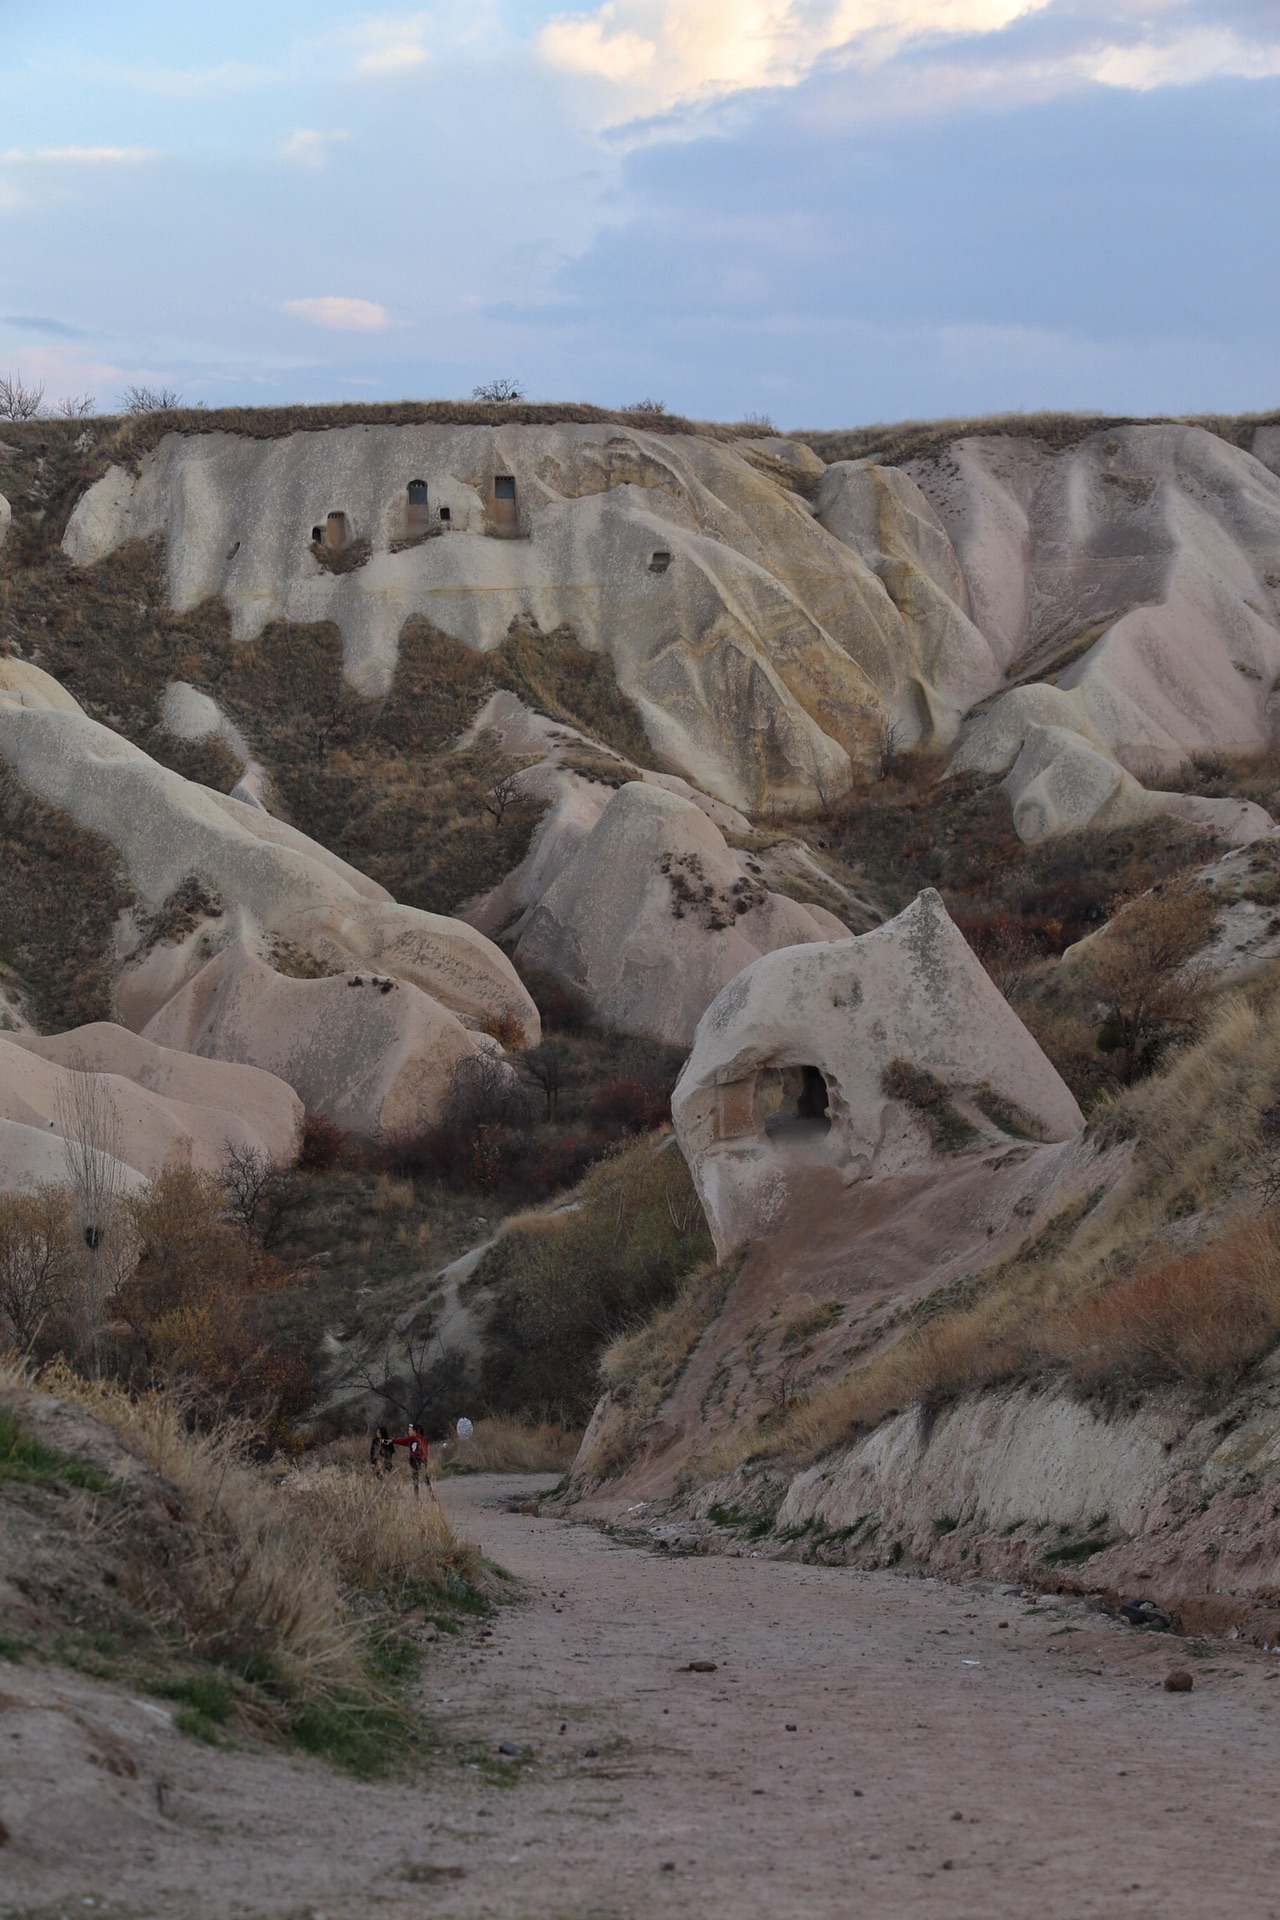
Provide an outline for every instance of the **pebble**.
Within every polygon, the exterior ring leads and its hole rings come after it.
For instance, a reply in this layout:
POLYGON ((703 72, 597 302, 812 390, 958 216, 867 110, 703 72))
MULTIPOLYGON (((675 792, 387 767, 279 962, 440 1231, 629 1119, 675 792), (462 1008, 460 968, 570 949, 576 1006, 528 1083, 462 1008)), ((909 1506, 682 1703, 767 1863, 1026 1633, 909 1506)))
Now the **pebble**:
POLYGON ((498 1746, 499 1754, 509 1757, 520 1757, 524 1749, 519 1745, 511 1741, 501 1741, 498 1746))

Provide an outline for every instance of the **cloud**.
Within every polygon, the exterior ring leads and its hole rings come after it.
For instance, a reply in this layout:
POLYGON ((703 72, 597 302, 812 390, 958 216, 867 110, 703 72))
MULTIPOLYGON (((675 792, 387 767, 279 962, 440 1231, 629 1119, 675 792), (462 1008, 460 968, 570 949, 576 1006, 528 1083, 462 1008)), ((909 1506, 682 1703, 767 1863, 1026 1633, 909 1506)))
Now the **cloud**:
POLYGON ((169 99, 200 99, 257 88, 277 78, 271 69, 239 62, 227 62, 208 69, 185 69, 111 66, 108 70, 112 81, 124 84, 142 92, 169 99))
POLYGON ((31 150, 9 149, 0 155, 0 164, 59 164, 100 165, 131 164, 150 160, 158 156, 155 150, 141 147, 87 146, 69 146, 31 150))
POLYGON ((323 327, 336 330, 362 332, 381 331, 390 325, 390 315, 382 305, 362 299, 336 296, 323 296, 281 302, 283 311, 323 327))
POLYGON ((947 35, 989 34, 1052 4, 1052 0, 697 0, 607 0, 588 13, 558 15, 545 26, 535 43, 540 57, 555 69, 606 82, 618 96, 607 112, 610 120, 665 113, 682 106, 709 103, 747 90, 798 85, 823 61, 837 54, 877 65, 914 41, 947 35))
POLYGON ((427 12, 417 12, 402 16, 384 15, 362 22, 354 38, 365 49, 356 57, 355 72, 377 77, 391 76, 415 69, 427 64, 431 56, 423 42, 430 22, 427 12))
POLYGON ((281 158, 287 163, 315 171, 323 170, 328 161, 328 149, 331 144, 346 141, 350 136, 343 131, 325 132, 312 129, 301 128, 295 130, 281 145, 281 158))
POLYGON ((13 328, 59 338, 80 339, 88 337, 84 331, 52 317, 25 315, 9 315, 0 317, 0 324, 13 328))

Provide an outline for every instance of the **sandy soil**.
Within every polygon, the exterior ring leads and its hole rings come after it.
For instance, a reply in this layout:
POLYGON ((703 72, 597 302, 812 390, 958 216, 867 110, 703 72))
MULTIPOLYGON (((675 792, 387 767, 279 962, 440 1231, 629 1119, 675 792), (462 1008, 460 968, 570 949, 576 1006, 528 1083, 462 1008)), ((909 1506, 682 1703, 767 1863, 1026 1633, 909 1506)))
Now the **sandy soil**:
POLYGON ((458 1526, 524 1581, 526 1598, 479 1631, 434 1646, 425 1684, 430 1713, 452 1742, 419 1788, 356 1785, 309 1761, 200 1747, 176 1733, 159 1707, 32 1663, 0 1666, 0 1912, 116 1913, 338 1919, 515 1916, 522 1920, 666 1920, 666 1916, 924 1916, 1171 1920, 1280 1915, 1280 1838, 1271 1801, 1280 1753, 1280 1660, 1225 1641, 1198 1658, 1170 1637, 1136 1633, 1069 1603, 1030 1603, 1006 1592, 744 1557, 680 1558, 623 1548, 589 1527, 504 1510, 531 1482, 489 1478, 445 1483, 444 1496, 458 1526), (503 1739, 522 1745, 528 1766, 511 1789, 489 1784, 473 1759, 503 1739), (1175 1664, 1195 1670, 1192 1694, 1167 1694, 1160 1683, 1175 1664))

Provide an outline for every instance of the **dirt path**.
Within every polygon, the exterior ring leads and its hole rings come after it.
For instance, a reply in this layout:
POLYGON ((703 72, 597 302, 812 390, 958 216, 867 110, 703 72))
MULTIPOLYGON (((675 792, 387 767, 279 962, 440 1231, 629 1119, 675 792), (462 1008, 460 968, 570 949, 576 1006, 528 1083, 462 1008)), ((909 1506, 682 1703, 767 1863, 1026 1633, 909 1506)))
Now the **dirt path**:
POLYGON ((514 1740, 531 1764, 508 1789, 454 1751, 419 1789, 352 1785, 310 1762, 202 1749, 174 1732, 157 1709, 46 1669, 0 1666, 0 1811, 11 1837, 0 1850, 0 1913, 114 1898, 118 1911, 178 1916, 243 1915, 527 1920, 643 1920, 724 1913, 736 1920, 911 1916, 1016 1920, 1196 1920, 1280 1915, 1280 1840, 1273 1806, 1280 1728, 1280 1663, 1226 1642, 1194 1660, 1182 1644, 1106 1623, 1079 1607, 1037 1606, 988 1590, 744 1558, 672 1558, 617 1546, 592 1529, 495 1507, 530 1483, 490 1479, 447 1483, 444 1497, 458 1526, 526 1583, 526 1604, 499 1611, 491 1634, 440 1642, 427 1672, 427 1706, 465 1756, 514 1740), (1174 1663, 1195 1668, 1195 1692, 1168 1695, 1159 1683, 1174 1663), (680 1670, 700 1659, 717 1663, 712 1674, 680 1670))

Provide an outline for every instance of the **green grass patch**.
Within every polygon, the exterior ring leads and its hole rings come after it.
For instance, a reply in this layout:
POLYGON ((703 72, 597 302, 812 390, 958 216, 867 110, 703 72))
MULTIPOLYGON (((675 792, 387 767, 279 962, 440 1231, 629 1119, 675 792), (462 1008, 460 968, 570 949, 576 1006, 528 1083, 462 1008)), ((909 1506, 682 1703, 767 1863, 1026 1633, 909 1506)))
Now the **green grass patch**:
POLYGON ((1042 1564, 1072 1565, 1081 1563, 1113 1546, 1116 1542, 1111 1537, 1096 1535, 1049 1549, 1042 1555, 1042 1564))
POLYGON ((96 1468, 49 1447, 26 1433, 12 1415, 0 1411, 0 1481, 73 1488, 97 1492, 106 1492, 112 1485, 109 1477, 96 1468))
POLYGON ((708 1507, 707 1516, 715 1526, 742 1532, 747 1539, 755 1540, 763 1537, 771 1531, 773 1523, 769 1516, 753 1513, 716 1502, 708 1507))

